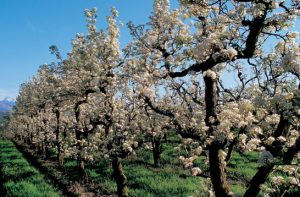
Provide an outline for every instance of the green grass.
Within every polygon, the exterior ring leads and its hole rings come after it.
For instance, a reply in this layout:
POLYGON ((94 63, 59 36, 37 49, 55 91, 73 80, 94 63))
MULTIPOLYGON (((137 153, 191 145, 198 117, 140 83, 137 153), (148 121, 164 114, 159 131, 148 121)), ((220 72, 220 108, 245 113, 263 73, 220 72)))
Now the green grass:
MULTIPOLYGON (((208 195, 208 188, 211 186, 207 179, 202 177, 209 176, 209 167, 205 160, 205 156, 200 156, 193 165, 199 167, 203 170, 202 176, 193 177, 188 170, 183 169, 178 159, 178 153, 174 148, 179 144, 179 139, 174 135, 169 137, 168 141, 163 144, 163 152, 161 156, 161 167, 156 169, 153 165, 153 159, 151 150, 146 150, 141 148, 136 151, 137 157, 132 157, 122 160, 123 168, 128 179, 129 195, 135 197, 146 196, 144 197, 161 196, 165 197, 172 196, 178 196, 183 197, 188 196, 199 197, 208 195)), ((9 192, 15 196, 15 191, 17 193, 25 188, 24 194, 18 196, 26 196, 28 192, 34 196, 46 196, 51 192, 42 192, 48 189, 48 187, 39 185, 37 188, 36 185, 41 183, 45 179, 40 175, 35 175, 37 172, 34 168, 30 167, 19 152, 17 152, 11 143, 7 142, 5 146, 1 145, 2 153, 1 157, 5 158, 3 165, 4 178, 7 180, 4 187, 9 188, 9 192), (18 165, 23 170, 13 169, 13 165, 18 165), (23 177, 19 182, 17 177, 23 177), (42 187, 43 191, 37 191, 42 187)), ((243 196, 249 182, 257 171, 258 166, 257 161, 259 156, 259 152, 240 153, 233 151, 230 161, 227 164, 227 177, 230 188, 235 194, 235 196, 243 196)), ((87 163, 85 169, 90 181, 99 186, 99 193, 108 195, 115 194, 117 189, 115 182, 112 176, 111 162, 105 160, 101 160, 91 163, 87 163)), ((76 160, 72 159, 65 159, 63 171, 69 176, 62 176, 61 179, 66 181, 66 183, 70 180, 79 180, 77 164, 76 160)), ((272 173, 269 178, 278 174, 272 173)), ((53 171, 50 166, 49 172, 53 171)), ((260 192, 259 196, 263 196, 260 192)), ((294 190, 297 192, 300 190, 294 190)))
POLYGON ((45 177, 41 174, 24 159, 22 154, 18 151, 12 142, 5 140, 0 140, 0 159, 2 175, 3 184, 4 196, 11 197, 57 197, 62 196, 55 188, 45 181, 45 177))
MULTIPOLYGON (((188 176, 187 177, 188 172, 179 167, 175 167, 172 165, 165 165, 161 168, 155 168, 151 165, 147 165, 132 161, 123 161, 124 167, 125 172, 128 180, 129 194, 134 197, 147 196, 162 196, 166 197, 170 196, 195 196, 198 190, 205 191, 207 187, 206 180, 205 178, 188 176), (180 176, 181 174, 185 174, 187 176, 180 176)), ((103 162, 107 164, 106 166, 102 164, 97 167, 95 166, 87 166, 86 171, 89 176, 90 177, 101 185, 105 194, 110 194, 116 192, 116 185, 114 181, 111 176, 112 172, 108 162, 103 162)))
POLYGON ((242 181, 249 182, 255 174, 257 172, 257 168, 258 166, 257 162, 259 155, 257 152, 251 152, 244 154, 243 155, 233 151, 232 156, 228 164, 228 175, 232 177, 236 178, 242 181))
MULTIPOLYGON (((163 146, 163 152, 161 156, 162 166, 158 168, 153 167, 153 160, 151 150, 141 149, 137 150, 137 158, 129 158, 122 161, 125 173, 128 179, 129 195, 134 197, 145 196, 153 197, 156 196, 195 196, 207 196, 208 186, 208 182, 206 178, 200 177, 192 177, 189 171, 182 168, 178 159, 178 154, 174 148, 178 142, 177 142, 175 137, 174 140, 170 140, 165 144, 163 146)), ((242 196, 246 189, 246 184, 253 176, 256 172, 258 165, 257 166, 258 153, 253 152, 245 154, 241 154, 234 152, 228 166, 228 174, 232 191, 238 196, 242 196)), ((95 164, 86 166, 86 171, 91 179, 100 184, 105 194, 116 193, 116 185, 112 177, 112 170, 109 162, 103 161, 95 164)), ((209 175, 209 166, 205 162, 205 157, 201 156, 195 163, 195 165, 200 167, 205 175, 209 175)), ((70 160, 66 162, 65 167, 70 168, 76 168, 76 162, 70 160)))
MULTIPOLYGON (((180 196, 207 196, 207 186, 207 182, 206 178, 190 176, 189 171, 183 169, 179 164, 174 148, 169 144, 164 144, 164 151, 162 155, 162 168, 157 168, 153 167, 152 151, 141 149, 137 151, 139 159, 133 158, 122 160, 123 167, 128 180, 129 195, 133 197, 154 197, 161 196, 165 197, 180 196)), ((117 188, 114 180, 112 176, 112 171, 111 164, 107 161, 99 161, 94 164, 87 164, 85 170, 89 177, 95 182, 99 183, 101 186, 103 194, 111 194, 116 192, 117 188)), ((76 169, 76 162, 71 160, 66 160, 64 165, 65 169, 76 169)))

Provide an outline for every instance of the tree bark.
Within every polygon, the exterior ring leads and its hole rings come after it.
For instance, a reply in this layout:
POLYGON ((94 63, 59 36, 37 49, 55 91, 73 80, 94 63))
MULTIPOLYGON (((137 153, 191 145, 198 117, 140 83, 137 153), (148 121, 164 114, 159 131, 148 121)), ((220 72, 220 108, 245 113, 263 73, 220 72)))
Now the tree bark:
POLYGON ((289 122, 288 118, 284 117, 284 116, 282 113, 280 116, 280 120, 276 129, 273 134, 273 137, 276 138, 280 136, 282 136, 286 137, 287 133, 288 135, 289 128, 288 130, 289 126, 289 122))
POLYGON ((234 146, 237 144, 238 140, 238 138, 235 138, 230 144, 228 148, 227 156, 226 156, 225 160, 227 163, 230 159, 233 151, 234 146))
POLYGON ((58 164, 61 168, 64 164, 64 157, 62 153, 63 152, 59 152, 57 156, 58 162, 58 164))
MULTIPOLYGON (((80 177, 84 177, 85 175, 84 161, 82 157, 82 150, 83 148, 80 142, 77 142, 77 147, 78 151, 77 156, 78 169, 79 175, 80 177)), ((74 108, 75 114, 75 116, 77 124, 80 122, 80 112, 81 114, 80 105, 87 102, 85 101, 87 100, 82 100, 77 102, 74 108)), ((82 140, 82 132, 77 128, 76 127, 75 132, 76 140, 82 140)))
POLYGON ((296 141, 294 145, 290 147, 289 148, 285 154, 284 155, 283 159, 283 163, 287 165, 291 164, 292 161, 295 155, 299 152, 300 152, 300 136, 299 136, 296 141))
MULTIPOLYGON (((226 143, 222 142, 217 141, 219 140, 214 140, 209 146, 209 159, 210 171, 211 179, 215 194, 217 197, 222 196, 227 197, 232 196, 227 182, 226 173, 226 165, 222 158, 219 157, 219 153, 226 143)), ((210 76, 204 76, 205 88, 205 101, 206 113, 205 122, 209 129, 209 135, 213 135, 214 127, 218 125, 219 123, 217 119, 216 107, 217 105, 217 79, 210 76), (211 119, 212 118, 215 120, 211 121, 211 119)))
POLYGON ((42 142, 38 142, 38 152, 39 154, 43 154, 43 147, 42 142))
POLYGON ((30 143, 29 141, 31 147, 33 144, 33 132, 30 132, 30 143))
POLYGON ((56 120, 56 132, 55 130, 56 137, 57 153, 57 161, 59 166, 63 166, 63 157, 61 147, 60 130, 60 113, 59 109, 57 109, 55 110, 56 120))
POLYGON ((83 160, 81 159, 79 159, 78 162, 79 162, 78 167, 79 176, 82 177, 86 176, 85 175, 85 164, 83 160))
POLYGON ((154 165, 156 167, 160 167, 161 165, 161 157, 159 152, 155 151, 153 151, 154 165))
POLYGON ((226 165, 224 161, 219 157, 219 151, 221 151, 220 144, 216 141, 214 141, 209 147, 209 162, 211 179, 213 186, 215 194, 217 197, 221 196, 228 197, 233 196, 230 191, 227 181, 226 172, 226 165))
POLYGON ((29 124, 28 123, 26 127, 27 127, 26 131, 27 129, 27 134, 26 141, 29 146, 33 145, 31 144, 32 142, 31 133, 29 128, 29 124))
POLYGON ((275 165, 271 164, 269 165, 260 167, 256 174, 255 175, 250 182, 250 185, 244 195, 244 197, 250 197, 257 196, 260 190, 260 185, 264 183, 266 180, 268 176, 271 172, 274 166, 275 165))
POLYGON ((45 159, 50 159, 51 153, 50 147, 48 143, 46 143, 45 148, 45 159))
MULTIPOLYGON (((266 180, 268 176, 272 171, 274 165, 275 164, 271 163, 260 167, 257 172, 251 180, 249 186, 244 195, 244 197, 246 197, 257 196, 260 190, 260 185, 264 183, 266 180)), ((284 136, 288 133, 289 127, 289 122, 287 118, 285 118, 283 114, 281 114, 279 124, 278 124, 276 129, 273 134, 273 137, 277 138, 278 137, 283 135, 284 136)), ((266 147, 266 150, 270 152, 274 157, 276 157, 280 156, 280 154, 283 148, 283 144, 278 140, 276 139, 272 144, 270 147, 266 147)))
POLYGON ((127 178, 124 173, 122 165, 119 158, 117 157, 112 160, 113 174, 115 180, 117 185, 117 191, 118 197, 128 197, 128 185, 127 178))
POLYGON ((42 150, 42 154, 44 158, 45 157, 46 151, 45 144, 46 143, 42 142, 42 148, 41 146, 42 150))
MULTIPOLYGON (((216 111, 217 101, 217 80, 212 78, 208 76, 204 76, 205 88, 205 102, 206 114, 205 119, 206 127, 207 125, 210 129, 209 130, 211 133, 213 128, 212 129, 213 124, 210 120, 212 118, 216 119, 217 117, 216 111)), ((218 122, 216 121, 214 123, 215 124, 218 122)))
POLYGON ((161 155, 162 151, 161 138, 157 138, 153 137, 152 140, 152 150, 154 162, 154 166, 156 167, 160 167, 161 165, 161 155))

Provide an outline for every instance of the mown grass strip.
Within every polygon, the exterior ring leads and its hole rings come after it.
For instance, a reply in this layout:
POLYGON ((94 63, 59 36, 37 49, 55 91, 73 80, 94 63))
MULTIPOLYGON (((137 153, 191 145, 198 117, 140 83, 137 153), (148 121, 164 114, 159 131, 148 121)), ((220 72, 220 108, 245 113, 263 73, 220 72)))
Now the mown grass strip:
MULTIPOLYGON (((201 156, 194 164, 203 170, 203 176, 199 177, 192 177, 189 171, 183 169, 178 159, 178 154, 173 147, 178 143, 169 140, 163 145, 164 150, 162 154, 162 166, 158 168, 153 167, 152 150, 141 149, 137 150, 138 159, 134 158, 129 158, 123 161, 124 168, 129 182, 129 192, 130 196, 137 197, 143 196, 148 197, 162 196, 166 197, 171 196, 207 196, 208 190, 210 185, 206 178, 209 174, 209 166, 205 161, 205 157, 201 156)), ((108 161, 98 161, 94 163, 87 163, 86 166, 87 177, 89 181, 87 184, 83 184, 77 174, 77 164, 76 160, 70 159, 65 159, 64 167, 59 168, 55 165, 50 165, 54 161, 49 161, 39 160, 37 155, 31 150, 22 145, 16 145, 17 149, 22 152, 24 157, 34 166, 49 178, 55 182, 55 185, 63 191, 61 185, 73 185, 72 189, 79 189, 83 187, 88 192, 93 192, 97 195, 110 195, 116 192, 116 185, 112 177, 112 170, 108 161), (79 180, 80 186, 74 183, 79 180), (58 173, 60 171, 64 173, 58 173)), ((252 152, 241 154, 237 152, 233 152, 232 158, 228 164, 228 179, 231 185, 232 191, 238 196, 242 196, 246 189, 246 185, 255 173, 258 165, 257 162, 258 156, 258 152, 252 152)), ((14 156, 11 157, 20 165, 25 164, 14 156)), ((76 196, 65 192, 67 196, 76 196)))
POLYGON ((47 183, 43 175, 37 170, 28 163, 21 153, 17 150, 15 146, 11 141, 5 140, 0 140, 0 152, 1 174, 2 188, 1 195, 9 197, 58 197, 62 196, 54 187, 47 183))
MULTIPOLYGON (((153 166, 152 151, 142 149, 137 151, 139 161, 135 160, 124 160, 123 164, 129 183, 129 195, 135 197, 144 196, 148 197, 163 196, 207 196, 210 184, 208 182, 203 176, 192 177, 188 170, 184 170, 178 159, 178 153, 176 152, 172 143, 169 142, 163 145, 164 150, 161 156, 162 164, 161 168, 154 168, 153 166)), ((258 152, 252 152, 241 154, 237 152, 233 152, 232 158, 229 164, 228 171, 228 179, 231 185, 232 191, 238 196, 242 196, 246 189, 248 183, 256 172, 258 166, 257 162, 258 156, 258 152)), ((87 165, 86 170, 87 174, 97 183, 101 183, 102 187, 107 194, 112 193, 116 190, 116 186, 111 176, 112 172, 107 162, 97 162, 97 165, 87 165)), ((203 170, 203 175, 207 175, 209 178, 209 166, 205 161, 205 157, 203 155, 193 164, 203 170)), ((66 162, 65 167, 75 169, 77 165, 76 161, 70 160, 66 162)))

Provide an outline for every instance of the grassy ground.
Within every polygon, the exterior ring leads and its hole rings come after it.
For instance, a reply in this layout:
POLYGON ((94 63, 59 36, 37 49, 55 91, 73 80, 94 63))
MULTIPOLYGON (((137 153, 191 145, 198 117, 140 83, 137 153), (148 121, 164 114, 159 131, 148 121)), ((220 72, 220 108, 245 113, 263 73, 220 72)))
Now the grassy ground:
MULTIPOLYGON (((201 177, 195 177, 187 176, 188 173, 179 167, 172 166, 170 165, 166 165, 159 169, 154 168, 150 165, 145 165, 133 162, 124 161, 124 168, 129 184, 129 190, 130 196, 137 196, 135 197, 143 196, 147 197, 162 196, 168 197, 169 196, 196 196, 197 191, 202 191, 204 195, 207 190, 206 183, 206 179, 201 177)), ((116 186, 111 176, 112 173, 110 168, 106 164, 106 166, 98 169, 93 166, 88 167, 87 170, 88 175, 94 180, 102 184, 102 186, 107 194, 116 192, 116 186)))
MULTIPOLYGON (((174 148, 177 143, 175 139, 169 139, 168 142, 163 145, 164 149, 162 156, 162 164, 161 168, 157 168, 153 167, 153 160, 151 151, 142 149, 137 150, 137 158, 131 159, 130 158, 122 161, 129 185, 129 192, 130 196, 139 197, 141 196, 150 197, 187 196, 207 196, 209 185, 206 176, 209 176, 209 169, 208 164, 205 164, 205 156, 201 157, 196 161, 195 166, 199 166, 203 171, 203 176, 192 177, 188 170, 184 170, 179 162, 177 153, 174 148)), ((242 196, 242 195, 246 189, 246 185, 257 171, 257 165, 258 153, 254 152, 248 153, 244 155, 234 152, 228 166, 228 176, 232 191, 238 196, 242 196)), ((111 194, 116 192, 116 185, 112 177, 112 171, 110 163, 104 161, 86 165, 86 172, 93 182, 96 182, 100 184, 104 194, 111 194)), ((71 172, 76 171, 77 165, 76 161, 72 160, 66 160, 64 168, 71 172)))
POLYGON ((1 174, 2 174, 1 181, 3 181, 2 186, 1 196, 14 197, 58 197, 62 195, 52 186, 46 182, 44 176, 42 175, 24 159, 22 154, 18 151, 12 142, 5 140, 0 140, 0 152, 1 174))
MULTIPOLYGON (((178 139, 171 135, 167 142, 163 144, 162 165, 160 168, 154 168, 153 163, 152 152, 149 150, 141 149, 137 150, 137 156, 125 159, 122 161, 125 173, 128 179, 129 195, 135 197, 165 197, 174 196, 186 197, 191 196, 195 197, 208 196, 208 189, 210 186, 206 177, 209 177, 209 166, 205 161, 205 157, 201 156, 195 163, 195 166, 199 166, 203 172, 201 176, 193 177, 188 170, 183 169, 178 159, 178 154, 174 148, 178 143, 178 139)), ((56 166, 55 154, 52 161, 46 161, 39 159, 39 163, 42 163, 49 173, 53 174, 56 178, 55 182, 59 181, 61 185, 71 185, 71 190, 78 190, 78 193, 87 192, 91 192, 97 195, 110 195, 116 193, 116 185, 112 177, 112 173, 111 164, 107 161, 97 161, 93 163, 87 163, 86 168, 87 178, 83 180, 78 176, 77 161, 70 159, 65 159, 64 167, 60 168, 56 166)), ((234 151, 227 165, 227 171, 228 181, 233 192, 238 196, 242 196, 246 189, 249 182, 257 171, 258 166, 257 161, 260 153, 252 152, 242 154, 234 151)), ((20 153, 16 152, 15 148, 11 142, 3 141, 0 144, 1 149, 5 154, 1 153, 1 160, 3 167, 4 177, 6 181, 5 186, 10 193, 19 192, 14 188, 17 182, 16 176, 26 178, 26 173, 37 173, 26 161, 22 160, 20 153), (17 164, 24 168, 21 172, 16 169, 17 164), (10 166, 6 170, 5 166, 10 166)), ((38 197, 50 192, 43 192, 50 187, 37 186, 33 189, 38 197), (40 188, 45 188, 42 192, 40 188)), ((42 175, 36 174, 36 178, 29 178, 33 181, 32 188, 37 183, 36 179, 43 180, 42 175)), ((54 192, 52 196, 58 196, 54 192)), ((27 183, 26 180, 19 180, 27 183)), ((275 175, 271 174, 269 178, 275 175)), ((54 191, 51 187, 50 191, 54 191)))

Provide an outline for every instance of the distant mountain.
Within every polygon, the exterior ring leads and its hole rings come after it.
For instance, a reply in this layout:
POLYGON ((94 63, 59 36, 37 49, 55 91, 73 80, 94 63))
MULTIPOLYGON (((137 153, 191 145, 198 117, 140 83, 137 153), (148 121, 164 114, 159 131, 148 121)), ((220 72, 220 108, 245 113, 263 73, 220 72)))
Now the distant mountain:
POLYGON ((15 102, 16 104, 15 99, 8 97, 4 98, 4 99, 0 101, 0 112, 10 112, 15 104, 15 102))

